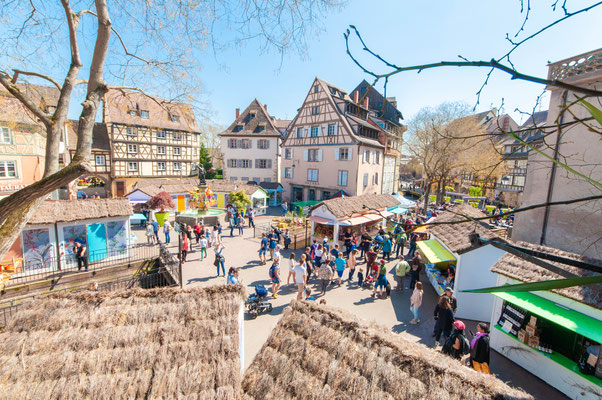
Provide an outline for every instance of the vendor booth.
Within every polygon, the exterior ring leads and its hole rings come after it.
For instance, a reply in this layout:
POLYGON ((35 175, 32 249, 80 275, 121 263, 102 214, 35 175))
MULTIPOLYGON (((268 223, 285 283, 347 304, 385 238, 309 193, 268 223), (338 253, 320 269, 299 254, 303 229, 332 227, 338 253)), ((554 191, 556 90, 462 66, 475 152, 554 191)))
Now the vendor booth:
POLYGON ((283 201, 283 193, 287 192, 285 191, 280 183, 276 182, 260 182, 259 186, 266 191, 268 195, 268 199, 267 204, 269 206, 280 206, 283 201))
POLYGON ((417 242, 417 249, 425 263, 425 273, 438 295, 442 295, 447 287, 454 287, 456 257, 439 242, 435 239, 431 239, 417 242))
POLYGON ((363 231, 370 232, 383 224, 384 219, 395 215, 386 209, 392 207, 398 204, 397 200, 391 195, 387 194, 379 195, 368 195, 349 197, 341 197, 323 201, 313 207, 311 210, 310 220, 312 221, 312 235, 320 237, 326 237, 337 243, 344 240, 344 235, 347 230, 360 236, 363 231))
MULTIPOLYGON (((491 266, 504 255, 505 251, 488 244, 481 246, 471 243, 470 238, 471 233, 478 233, 481 239, 503 241, 493 231, 477 222, 467 222, 458 224, 433 225, 428 228, 432 239, 436 241, 438 245, 433 242, 425 252, 425 263, 432 264, 432 268, 427 266, 426 272, 436 292, 440 295, 443 283, 453 288, 453 292, 457 299, 458 308, 455 317, 481 321, 489 321, 493 305, 493 297, 487 294, 463 293, 462 290, 466 290, 494 286, 497 278, 495 274, 490 271, 491 266), (451 261, 452 256, 456 261, 451 261)), ((470 205, 461 205, 454 208, 454 212, 446 211, 440 212, 433 222, 453 222, 467 219, 467 217, 477 218, 486 215, 470 205)), ((416 246, 428 246, 419 242, 416 246)))
POLYGON ((216 196, 216 204, 212 207, 216 207, 220 209, 226 209, 229 202, 230 193, 237 191, 242 190, 249 196, 252 202, 252 206, 255 211, 256 215, 262 215, 266 213, 267 206, 269 197, 267 192, 259 186, 242 182, 227 180, 213 179, 215 180, 207 180, 207 184, 216 196))
MULTIPOLYGON (((532 292, 498 292, 491 296, 495 298, 491 320, 490 346, 495 350, 556 388, 570 398, 577 399, 602 399, 602 356, 600 344, 602 343, 602 316, 599 285, 590 285, 532 292)), ((520 283, 564 278, 522 257, 508 253, 501 258, 492 268, 497 277, 497 286, 520 283)), ((589 261, 577 255, 535 245, 527 245, 532 249, 539 252, 567 258, 571 261, 589 261)), ((585 276, 593 273, 556 261, 551 263, 577 276, 585 276)))

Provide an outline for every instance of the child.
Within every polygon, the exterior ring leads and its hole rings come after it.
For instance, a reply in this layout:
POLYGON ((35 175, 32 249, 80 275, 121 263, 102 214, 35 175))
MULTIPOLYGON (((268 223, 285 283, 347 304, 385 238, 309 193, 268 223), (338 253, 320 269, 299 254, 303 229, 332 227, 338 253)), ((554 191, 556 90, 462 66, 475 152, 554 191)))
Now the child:
POLYGON ((361 287, 362 287, 364 278, 363 273, 362 274, 361 270, 358 270, 357 276, 358 280, 358 286, 361 287))
POLYGON ((289 273, 287 279, 287 285, 291 284, 290 283, 290 278, 292 277, 294 283, 294 277, 295 259, 295 255, 296 254, 292 253, 289 258, 289 273))
POLYGON ((207 257, 207 248, 208 242, 205 236, 201 236, 200 243, 200 252, 201 260, 202 260, 207 257))
POLYGON ((305 290, 305 299, 303 300, 310 301, 315 301, 315 297, 311 295, 311 289, 308 287, 306 287, 305 290))

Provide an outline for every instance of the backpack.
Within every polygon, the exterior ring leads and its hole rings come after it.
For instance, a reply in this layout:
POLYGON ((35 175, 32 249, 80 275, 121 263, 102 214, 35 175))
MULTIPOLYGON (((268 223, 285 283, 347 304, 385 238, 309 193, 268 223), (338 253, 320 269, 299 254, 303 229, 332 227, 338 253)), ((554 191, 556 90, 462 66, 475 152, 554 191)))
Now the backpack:
POLYGON ((270 267, 269 272, 269 277, 270 279, 274 279, 276 276, 276 264, 274 264, 270 267))

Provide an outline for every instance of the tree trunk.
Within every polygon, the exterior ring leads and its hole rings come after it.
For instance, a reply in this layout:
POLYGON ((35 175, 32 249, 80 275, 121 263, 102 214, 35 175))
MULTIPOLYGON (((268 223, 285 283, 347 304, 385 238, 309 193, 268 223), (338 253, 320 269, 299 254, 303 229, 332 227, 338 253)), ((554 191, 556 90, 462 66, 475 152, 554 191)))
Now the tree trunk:
POLYGON ((426 182, 426 185, 424 195, 424 212, 426 213, 427 208, 428 210, 429 198, 431 190, 432 183, 430 180, 426 182))

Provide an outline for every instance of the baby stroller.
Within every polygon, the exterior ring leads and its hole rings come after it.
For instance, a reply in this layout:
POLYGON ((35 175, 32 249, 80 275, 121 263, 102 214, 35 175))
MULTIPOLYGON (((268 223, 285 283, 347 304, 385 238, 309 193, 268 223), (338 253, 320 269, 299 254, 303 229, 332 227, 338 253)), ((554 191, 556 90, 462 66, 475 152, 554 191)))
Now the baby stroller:
POLYGON ((251 319, 255 319, 258 315, 264 313, 268 313, 272 311, 272 306, 270 302, 263 300, 267 297, 268 291, 263 285, 257 285, 255 288, 255 293, 252 293, 248 298, 246 302, 246 307, 249 315, 251 319))
POLYGON ((377 264, 375 264, 376 268, 373 266, 368 273, 367 277, 363 280, 362 287, 369 289, 373 289, 373 287, 376 282, 378 275, 378 268, 377 264))

